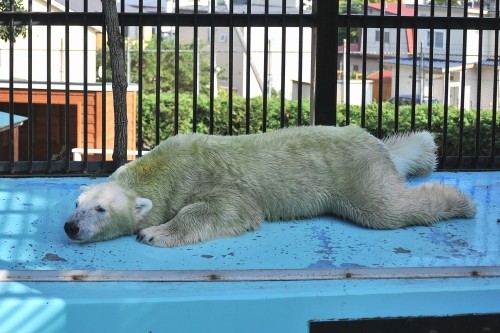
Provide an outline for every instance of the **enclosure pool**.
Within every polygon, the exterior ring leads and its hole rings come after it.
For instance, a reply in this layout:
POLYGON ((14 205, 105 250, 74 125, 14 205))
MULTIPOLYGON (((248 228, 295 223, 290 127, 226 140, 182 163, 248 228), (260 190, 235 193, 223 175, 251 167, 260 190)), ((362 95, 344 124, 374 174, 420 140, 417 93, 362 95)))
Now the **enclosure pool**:
POLYGON ((477 201, 478 213, 473 220, 457 219, 441 222, 429 227, 412 227, 390 231, 368 230, 330 216, 303 221, 264 223, 260 230, 234 238, 219 239, 200 244, 175 248, 155 248, 137 242, 133 236, 102 242, 80 245, 67 239, 63 230, 64 221, 73 209, 81 185, 104 180, 78 177, 46 178, 0 178, 0 332, 300 332, 321 331, 313 323, 357 322, 363 319, 466 316, 484 318, 493 329, 500 328, 500 172, 438 172, 427 178, 411 180, 412 186, 430 179, 457 186, 477 201))

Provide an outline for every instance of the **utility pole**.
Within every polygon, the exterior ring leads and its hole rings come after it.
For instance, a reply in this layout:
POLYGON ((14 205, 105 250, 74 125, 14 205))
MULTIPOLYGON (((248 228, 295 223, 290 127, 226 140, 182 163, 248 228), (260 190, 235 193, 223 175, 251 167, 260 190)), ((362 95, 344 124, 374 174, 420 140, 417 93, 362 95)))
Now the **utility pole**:
POLYGON ((424 101, 424 78, 425 80, 424 73, 424 51, 423 41, 421 42, 420 55, 420 64, 419 68, 420 80, 420 93, 419 91, 420 99, 420 103, 423 103, 424 101))

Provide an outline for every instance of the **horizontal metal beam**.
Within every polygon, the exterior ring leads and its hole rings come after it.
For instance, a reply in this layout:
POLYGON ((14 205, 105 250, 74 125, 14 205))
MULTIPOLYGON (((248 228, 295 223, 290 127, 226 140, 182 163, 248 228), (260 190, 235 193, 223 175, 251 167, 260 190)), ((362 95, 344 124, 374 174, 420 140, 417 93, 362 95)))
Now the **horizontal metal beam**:
MULTIPOLYGON (((159 24, 163 26, 225 26, 280 27, 284 26, 291 27, 316 27, 318 22, 317 15, 313 14, 286 14, 218 13, 119 13, 120 24, 127 26, 155 26, 159 24)), ((383 16, 371 15, 358 15, 354 14, 349 16, 345 15, 338 15, 336 24, 340 27, 358 28, 362 27, 379 28, 404 28, 427 29, 431 27, 435 29, 450 29, 467 30, 472 29, 497 30, 500 23, 499 19, 492 17, 465 17, 427 16, 403 16, 387 15, 383 16)), ((14 25, 27 25, 30 21, 32 25, 52 26, 63 25, 78 26, 89 25, 102 26, 104 22, 103 14, 99 12, 86 13, 80 12, 55 12, 51 13, 35 12, 18 12, 12 13, 0 12, 0 25, 9 25, 12 19, 14 25)))
MULTIPOLYGON (((183 13, 179 14, 165 13, 119 13, 120 24, 127 26, 156 26, 159 24, 162 26, 220 26, 225 27, 229 26, 276 27, 296 27, 307 26, 312 27, 314 24, 314 17, 309 14, 245 14, 213 13, 209 14, 199 13, 183 13)), ((85 13, 73 12, 67 13, 63 12, 51 13, 28 13, 24 12, 8 13, 0 13, 0 25, 9 25, 12 19, 14 25, 26 25, 31 22, 32 26, 56 26, 60 25, 81 26, 102 26, 104 22, 104 18, 102 13, 85 13)))
POLYGON ((479 267, 419 267, 397 268, 360 268, 338 269, 290 269, 282 270, 278 269, 248 270, 0 270, 0 282, 216 282, 290 281, 340 280, 359 279, 418 279, 483 278, 500 278, 500 267, 490 266, 483 266, 479 267))
POLYGON ((103 162, 91 161, 86 162, 80 161, 69 161, 69 168, 65 161, 51 161, 50 166, 48 161, 20 161, 10 162, 0 161, 0 175, 7 176, 10 174, 18 176, 23 175, 23 174, 32 176, 38 174, 60 176, 65 174, 75 176, 75 173, 88 176, 93 175, 109 174, 113 169, 113 161, 107 161, 103 162))
POLYGON ((428 29, 432 28, 435 29, 480 30, 497 30, 500 23, 499 20, 493 17, 468 17, 416 16, 397 16, 391 15, 385 16, 365 15, 339 15, 337 24, 341 27, 347 27, 349 22, 349 27, 354 28, 358 27, 379 28, 403 28, 428 29))

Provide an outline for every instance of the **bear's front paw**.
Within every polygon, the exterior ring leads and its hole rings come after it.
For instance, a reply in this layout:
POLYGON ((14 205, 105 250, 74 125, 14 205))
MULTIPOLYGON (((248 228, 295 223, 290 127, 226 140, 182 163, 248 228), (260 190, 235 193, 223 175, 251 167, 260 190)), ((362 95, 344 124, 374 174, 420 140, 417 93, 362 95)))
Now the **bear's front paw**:
POLYGON ((150 227, 140 230, 137 236, 137 240, 143 243, 155 246, 162 247, 172 247, 184 245, 187 243, 183 241, 183 237, 181 237, 170 229, 167 224, 162 224, 164 225, 150 227))

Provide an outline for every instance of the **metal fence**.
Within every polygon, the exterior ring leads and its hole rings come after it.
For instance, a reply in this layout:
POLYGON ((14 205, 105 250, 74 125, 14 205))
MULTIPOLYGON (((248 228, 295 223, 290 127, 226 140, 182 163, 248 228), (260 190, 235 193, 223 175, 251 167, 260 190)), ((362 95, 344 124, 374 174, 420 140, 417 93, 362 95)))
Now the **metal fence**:
MULTIPOLYGON (((498 106, 498 51, 499 1, 475 1, 464 6, 461 1, 447 1, 444 6, 433 0, 417 6, 381 1, 374 3, 365 1, 243 0, 120 1, 118 9, 126 53, 129 85, 127 98, 129 159, 136 158, 169 136, 193 131, 211 134, 236 135, 268 131, 287 126, 316 124, 331 125, 358 124, 380 137, 392 132, 426 129, 434 133, 439 146, 439 169, 500 169, 500 146, 498 106)), ((13 1, 0 14, 0 113, 0 173, 6 175, 108 173, 112 169, 113 129, 111 78, 104 21, 100 1, 84 0, 28 0, 22 9, 13 1)))

